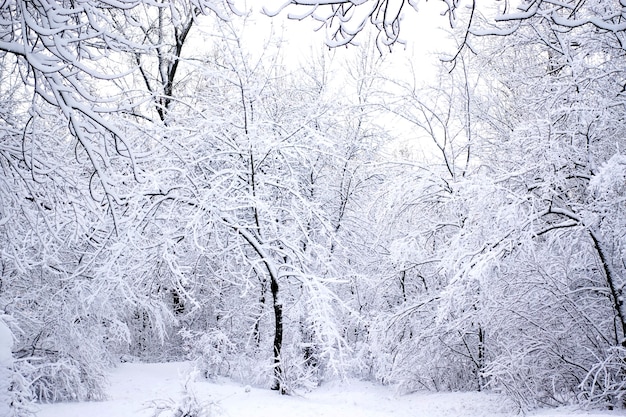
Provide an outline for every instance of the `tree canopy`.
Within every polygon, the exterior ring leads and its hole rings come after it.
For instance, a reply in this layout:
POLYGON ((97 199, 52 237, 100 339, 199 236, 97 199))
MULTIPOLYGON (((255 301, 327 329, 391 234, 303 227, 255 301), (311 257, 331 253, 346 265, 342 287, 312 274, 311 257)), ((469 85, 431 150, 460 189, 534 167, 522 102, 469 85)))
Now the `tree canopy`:
POLYGON ((455 27, 456 55, 441 62, 436 83, 425 84, 418 74, 399 70, 379 50, 401 41, 402 15, 419 5, 402 1, 290 1, 265 13, 289 12, 291 18, 313 17, 326 28, 331 47, 363 42, 343 55, 336 49, 314 52, 304 64, 287 63, 281 40, 271 33, 260 49, 251 50, 241 33, 252 17, 224 1, 7 1, 0 6, 0 331, 0 399, 8 399, 13 415, 29 415, 32 401, 98 400, 106 395, 107 369, 121 361, 192 360, 200 378, 228 377, 290 395, 347 375, 397 385, 402 390, 498 390, 524 410, 575 403, 598 407, 624 407, 626 347, 625 180, 624 4, 604 1, 528 1, 517 4, 444 1, 444 14, 455 27))

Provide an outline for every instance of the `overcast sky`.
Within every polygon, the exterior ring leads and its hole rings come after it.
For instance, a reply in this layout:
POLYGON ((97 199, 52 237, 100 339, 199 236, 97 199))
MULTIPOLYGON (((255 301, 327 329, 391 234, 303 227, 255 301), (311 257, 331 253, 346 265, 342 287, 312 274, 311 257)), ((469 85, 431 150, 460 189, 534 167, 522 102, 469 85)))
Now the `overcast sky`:
MULTIPOLYGON (((267 38, 272 25, 275 32, 282 35, 286 42, 284 47, 287 52, 287 57, 294 62, 302 62, 311 57, 311 48, 316 49, 323 45, 326 35, 323 29, 315 31, 321 24, 310 17, 301 21, 287 19, 289 13, 300 14, 302 9, 290 6, 273 18, 267 17, 261 13, 260 2, 271 10, 277 10, 285 0, 265 0, 261 1, 238 0, 235 5, 242 10, 254 10, 246 28, 246 36, 249 42, 258 42, 262 47, 262 39, 267 38)), ((441 1, 418 1, 418 12, 409 7, 405 8, 401 29, 401 38, 406 41, 406 45, 395 45, 388 59, 398 62, 409 59, 423 63, 424 77, 432 73, 429 62, 434 62, 437 58, 432 56, 433 53, 442 50, 453 52, 454 46, 445 40, 446 36, 444 30, 449 28, 448 17, 440 16, 447 6, 441 1)), ((362 42, 366 40, 364 34, 356 39, 362 42)))

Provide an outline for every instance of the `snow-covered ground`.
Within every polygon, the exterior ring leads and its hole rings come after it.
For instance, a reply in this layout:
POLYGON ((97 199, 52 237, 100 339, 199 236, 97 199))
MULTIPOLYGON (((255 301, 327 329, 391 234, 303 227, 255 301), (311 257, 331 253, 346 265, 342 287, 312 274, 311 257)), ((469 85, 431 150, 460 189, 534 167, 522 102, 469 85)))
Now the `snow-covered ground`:
MULTIPOLYGON (((240 417, 376 417, 390 416, 397 417, 501 417, 517 415, 516 411, 502 398, 494 394, 478 393, 418 393, 400 396, 395 394, 393 388, 357 381, 341 383, 329 383, 314 391, 300 396, 282 396, 273 391, 247 387, 231 382, 191 382, 188 386, 199 402, 203 403, 209 411, 204 417, 215 416, 240 417)), ((189 365, 185 363, 141 364, 121 364, 112 373, 110 379, 109 400, 100 402, 45 404, 39 406, 38 417, 121 417, 154 416, 157 405, 166 406, 180 401, 183 394, 183 387, 189 371, 189 365)), ((537 417, 598 416, 626 416, 626 412, 588 412, 570 409, 543 410, 532 414, 537 417)), ((160 417, 173 416, 164 410, 160 417)))

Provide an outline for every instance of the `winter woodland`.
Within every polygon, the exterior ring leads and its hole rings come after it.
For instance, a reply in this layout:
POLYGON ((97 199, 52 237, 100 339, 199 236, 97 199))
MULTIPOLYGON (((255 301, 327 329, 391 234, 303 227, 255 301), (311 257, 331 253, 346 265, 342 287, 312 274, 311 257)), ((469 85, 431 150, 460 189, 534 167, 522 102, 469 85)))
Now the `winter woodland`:
POLYGON ((293 0, 284 5, 266 5, 264 15, 316 20, 330 47, 313 48, 310 59, 296 67, 286 59, 279 30, 254 49, 242 34, 250 17, 243 4, 217 0, 7 0, 0 5, 0 414, 27 415, 33 402, 82 401, 104 398, 107 371, 121 361, 146 362, 192 360, 204 378, 222 377, 288 394, 348 376, 397 386, 405 393, 421 390, 497 391, 505 393, 522 410, 573 403, 602 408, 624 407, 626 399, 626 119, 626 1, 598 0, 440 1, 444 16, 432 16, 448 26, 457 47, 441 57, 439 74, 434 84, 419 81, 419 62, 408 63, 413 73, 388 64, 389 51, 400 50, 411 29, 402 17, 422 13, 419 3, 401 0, 323 1, 293 0))

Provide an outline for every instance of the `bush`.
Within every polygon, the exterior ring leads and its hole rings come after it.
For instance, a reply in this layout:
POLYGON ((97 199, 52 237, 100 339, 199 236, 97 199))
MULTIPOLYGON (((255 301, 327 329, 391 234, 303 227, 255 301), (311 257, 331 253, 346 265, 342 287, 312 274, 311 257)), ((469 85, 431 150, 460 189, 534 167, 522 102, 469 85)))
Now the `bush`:
POLYGON ((626 348, 619 346, 608 348, 606 357, 595 364, 581 383, 581 401, 584 405, 596 407, 600 406, 611 408, 626 408, 626 348))
POLYGON ((104 386, 106 379, 105 368, 102 363, 76 359, 63 354, 38 357, 29 357, 14 362, 17 371, 29 385, 33 397, 36 401, 43 402, 100 400, 105 399, 104 386))
POLYGON ((177 401, 171 399, 167 400, 154 401, 152 405, 153 410, 152 417, 214 417, 222 415, 222 410, 217 402, 209 401, 200 402, 194 392, 189 389, 189 379, 183 389, 183 395, 181 399, 177 401))
POLYGON ((190 358, 196 361, 196 371, 200 373, 204 378, 210 379, 214 379, 218 376, 231 376, 231 366, 229 360, 236 352, 236 347, 234 343, 230 341, 228 335, 219 329, 217 329, 204 333, 187 331, 185 330, 181 331, 182 337, 185 342, 185 347, 190 358))

